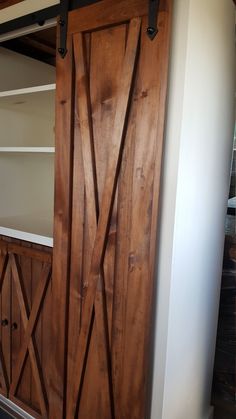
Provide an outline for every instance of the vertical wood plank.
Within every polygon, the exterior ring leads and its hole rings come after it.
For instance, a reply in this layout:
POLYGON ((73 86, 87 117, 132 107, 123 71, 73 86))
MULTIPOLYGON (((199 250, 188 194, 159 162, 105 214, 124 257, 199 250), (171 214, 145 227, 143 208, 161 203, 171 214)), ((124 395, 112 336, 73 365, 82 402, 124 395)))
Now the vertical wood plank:
POLYGON ((119 198, 124 203, 120 206, 119 215, 119 242, 124 244, 118 250, 115 300, 116 310, 114 319, 113 350, 114 381, 116 396, 116 413, 118 417, 144 418, 146 414, 148 381, 148 359, 150 340, 151 305, 153 294, 153 267, 155 255, 150 253, 150 249, 155 247, 158 199, 159 194, 160 168, 162 153, 164 109, 159 113, 156 109, 163 109, 165 105, 166 78, 164 74, 167 70, 168 35, 169 25, 165 14, 161 12, 159 20, 159 35, 153 42, 149 42, 146 33, 147 20, 143 18, 142 33, 137 78, 135 86, 130 118, 130 129, 126 145, 131 143, 132 151, 129 161, 133 166, 129 176, 124 166, 120 185, 123 190, 119 198), (139 394, 139 402, 131 405, 130 394, 139 394), (127 225, 129 233, 129 240, 121 226, 127 225), (134 359, 133 351, 135 347, 139 348, 134 359), (130 218, 125 221, 126 216, 130 218), (142 114, 142 118, 137 117, 142 114))
MULTIPOLYGON (((89 262, 91 263, 92 251, 96 234, 97 226, 98 208, 97 179, 94 155, 93 132, 92 128, 91 109, 90 97, 88 79, 88 71, 86 63, 86 52, 82 33, 79 33, 73 36, 76 68, 77 92, 77 99, 80 127, 82 149, 83 163, 85 178, 85 184, 86 206, 88 221, 89 262)), ((98 354, 100 378, 102 389, 100 393, 100 397, 102 405, 101 409, 104 419, 110 419, 112 414, 111 407, 112 405, 109 382, 110 364, 108 357, 108 330, 105 298, 104 293, 104 282, 103 275, 101 274, 96 296, 95 301, 95 317, 94 322, 96 330, 96 337, 98 354)))
MULTIPOLYGON (((21 341, 21 335, 22 323, 19 304, 15 287, 13 283, 12 275, 11 270, 9 270, 9 274, 11 279, 12 288, 11 293, 11 322, 17 324, 17 329, 13 331, 15 333, 11 333, 11 378, 10 383, 15 377, 15 367, 17 363, 18 354, 20 349, 21 341)), ((18 240, 14 240, 15 244, 19 245, 22 243, 18 240)), ((12 241, 9 237, 4 239, 10 243, 12 241)))
MULTIPOLYGON (((43 265, 41 261, 32 260, 32 264, 31 271, 32 269, 31 288, 31 293, 32 309, 33 307, 34 301, 37 297, 37 293, 39 282, 41 282, 41 276, 43 265)), ((34 332, 35 340, 42 369, 42 374, 44 371, 44 366, 42 363, 42 314, 41 312, 34 332)), ((38 396, 36 387, 33 375, 31 374, 31 404, 36 410, 40 410, 39 398, 38 396)), ((40 249, 42 246, 34 247, 40 249)), ((22 351, 22 346, 21 349, 22 351)))
POLYGON ((57 54, 57 78, 56 101, 56 143, 55 166, 55 206, 54 229, 54 253, 56 256, 53 262, 53 271, 52 290, 53 300, 52 315, 57 321, 52 323, 51 328, 52 338, 50 351, 52 356, 51 360, 50 399, 50 418, 55 419, 65 418, 66 374, 67 343, 68 338, 67 334, 68 328, 67 320, 68 316, 68 291, 70 271, 70 250, 71 228, 71 189, 72 177, 73 137, 72 122, 74 116, 72 110, 74 103, 74 94, 72 88, 72 84, 74 77, 72 47, 72 39, 68 36, 67 54, 64 60, 57 54))
POLYGON ((134 159, 134 145, 135 121, 134 116, 130 115, 129 124, 126 138, 119 182, 118 193, 117 241, 116 250, 116 265, 114 285, 113 315, 112 332, 112 343, 111 347, 112 355, 112 367, 113 383, 115 399, 115 414, 116 418, 122 417, 122 379, 124 371, 124 361, 123 344, 126 325, 126 304, 128 285, 128 276, 129 268, 132 263, 132 255, 130 255, 130 228, 132 220, 131 212, 133 201, 132 191, 134 159))
POLYGON ((9 269, 7 269, 5 275, 2 287, 2 315, 1 320, 7 320, 8 323, 5 327, 1 326, 2 332, 2 352, 6 367, 8 377, 9 377, 10 380, 11 368, 11 336, 10 332, 11 322, 11 311, 10 313, 11 305, 9 304, 11 292, 11 275, 9 271, 9 269))
MULTIPOLYGON (((97 176, 98 193, 99 207, 101 203, 104 187, 110 147, 110 140, 114 122, 117 98, 119 90, 122 67, 125 51, 127 25, 125 24, 92 33, 91 49, 90 82, 91 105, 92 111, 95 160, 97 176)), ((108 322, 109 324, 109 339, 111 344, 112 311, 113 309, 113 294, 114 280, 115 260, 116 226, 117 200, 115 199, 108 236, 108 239, 104 261, 104 276, 106 296, 108 322)))
MULTIPOLYGON (((43 306, 41 310, 41 357, 41 361, 44 379, 46 391, 49 399, 50 391, 50 363, 51 359, 50 358, 50 354, 48 348, 50 348, 50 343, 52 338, 51 333, 51 322, 53 322, 51 309, 52 305, 52 266, 51 268, 51 274, 45 297, 44 296, 43 306)), ((43 248, 41 245, 41 251, 43 248)), ((42 268, 42 263, 41 266, 42 268)))
MULTIPOLYGON (((75 367, 74 362, 76 350, 76 340, 80 329, 83 291, 83 270, 84 264, 83 260, 84 242, 84 215, 85 211, 84 186, 84 180, 82 156, 80 133, 77 106, 75 103, 75 115, 74 138, 74 150, 73 173, 73 194, 72 217, 72 223, 73 227, 71 235, 71 262, 70 283, 69 306, 68 329, 68 335, 67 378, 69 383, 70 377, 74 375, 75 367)), ((68 385, 67 392, 67 400, 70 389, 68 385)))
POLYGON ((9 323, 7 327, 0 326, 0 371, 0 385, 1 390, 0 390, 3 395, 8 396, 9 385, 9 381, 11 373, 11 345, 9 329, 11 317, 11 306, 10 302, 11 288, 11 282, 9 281, 8 260, 6 245, 5 247, 4 244, 0 250, 0 295, 1 305, 0 310, 1 316, 0 321, 7 319, 9 323))
MULTIPOLYGON (((35 387, 35 383, 31 382, 32 378, 32 374, 30 360, 28 357, 26 361, 23 374, 19 383, 18 391, 17 392, 17 396, 25 403, 31 405, 31 397, 32 387, 35 387)), ((31 310, 32 285, 32 266, 31 259, 23 256, 20 256, 19 261, 22 272, 22 279, 24 283, 24 287, 29 307, 29 310, 31 310)), ((25 332, 24 327, 22 327, 20 333, 21 333, 20 338, 21 345, 24 340, 24 336, 25 332)), ((27 248, 31 248, 31 245, 25 241, 24 246, 27 248)), ((13 335, 18 329, 11 331, 13 335)), ((22 322, 22 317, 21 320, 22 322)))

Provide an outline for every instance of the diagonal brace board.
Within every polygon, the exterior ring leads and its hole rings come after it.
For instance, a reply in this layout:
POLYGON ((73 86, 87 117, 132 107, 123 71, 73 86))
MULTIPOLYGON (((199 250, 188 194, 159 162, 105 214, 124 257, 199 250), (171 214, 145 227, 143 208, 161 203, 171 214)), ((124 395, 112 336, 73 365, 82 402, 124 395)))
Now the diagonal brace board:
POLYGON ((88 281, 88 289, 85 298, 83 308, 83 314, 80 333, 78 341, 78 348, 75 365, 76 371, 70 391, 67 413, 67 419, 73 418, 75 414, 78 392, 82 378, 83 368, 86 352, 89 330, 91 322, 94 302, 95 300, 97 287, 100 276, 100 271, 106 246, 106 241, 113 205, 119 171, 122 152, 125 129, 125 124, 128 112, 132 81, 133 80, 141 23, 141 18, 133 18, 130 22, 126 49, 121 77, 120 89, 118 98, 112 137, 105 182, 97 228, 92 255, 91 266, 88 281))
MULTIPOLYGON (((97 221, 99 205, 97 190, 98 190, 97 181, 93 139, 93 129, 91 115, 91 108, 89 87, 88 72, 86 66, 85 51, 82 32, 73 36, 77 87, 77 98, 83 159, 84 172, 85 176, 85 189, 87 201, 88 224, 90 248, 93 249, 97 228, 97 221)), ((112 415, 113 398, 111 372, 111 362, 109 354, 109 337, 107 315, 106 309, 104 275, 101 271, 94 305, 95 309, 95 322, 97 341, 97 346, 100 365, 100 371, 102 382, 102 388, 100 394, 104 411, 108 412, 112 415), (104 389, 108 386, 109 388, 108 394, 104 389)))

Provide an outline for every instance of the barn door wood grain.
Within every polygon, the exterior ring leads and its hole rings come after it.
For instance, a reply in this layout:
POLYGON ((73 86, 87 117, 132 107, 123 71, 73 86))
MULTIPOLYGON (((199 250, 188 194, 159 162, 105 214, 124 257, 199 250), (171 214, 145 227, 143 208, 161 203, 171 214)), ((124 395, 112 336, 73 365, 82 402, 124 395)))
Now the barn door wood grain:
POLYGON ((150 351, 151 314, 153 286, 159 191, 163 137, 170 28, 171 0, 161 0, 158 22, 159 30, 158 36, 151 42, 147 35, 148 19, 148 0, 104 0, 92 5, 70 12, 68 24, 67 51, 65 58, 57 57, 56 177, 54 237, 52 351, 51 374, 50 418, 109 419, 145 419, 147 410, 150 351))

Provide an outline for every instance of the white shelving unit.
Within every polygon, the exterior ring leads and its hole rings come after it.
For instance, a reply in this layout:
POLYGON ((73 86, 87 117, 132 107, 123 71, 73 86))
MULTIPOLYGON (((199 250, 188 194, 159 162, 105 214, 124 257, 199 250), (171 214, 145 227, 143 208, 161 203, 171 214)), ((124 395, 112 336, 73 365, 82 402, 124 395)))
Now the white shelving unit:
POLYGON ((0 179, 0 234, 48 246, 53 246, 53 212, 54 190, 54 155, 55 151, 54 140, 55 76, 55 71, 53 67, 13 52, 0 48, 0 179), (17 74, 11 70, 14 63, 17 74), (5 84, 1 84, 5 76, 5 84))

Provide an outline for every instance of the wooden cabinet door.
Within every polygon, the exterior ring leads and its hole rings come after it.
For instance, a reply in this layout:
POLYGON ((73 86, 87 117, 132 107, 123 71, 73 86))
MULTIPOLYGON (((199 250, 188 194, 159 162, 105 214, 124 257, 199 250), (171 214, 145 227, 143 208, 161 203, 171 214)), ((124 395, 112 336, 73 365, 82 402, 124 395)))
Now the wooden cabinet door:
POLYGON ((49 348, 51 336, 50 332, 51 314, 51 260, 52 256, 50 250, 41 246, 31 244, 13 239, 0 240, 0 260, 1 322, 2 320, 0 347, 0 389, 1 393, 36 418, 48 418, 49 372, 49 348))
POLYGON ((11 276, 8 267, 8 257, 7 248, 6 244, 0 241, 0 311, 1 315, 0 320, 0 393, 6 397, 8 397, 10 377, 11 377, 11 334, 10 330, 11 316, 11 276))
POLYGON ((53 323, 50 413, 50 418, 109 419, 145 419, 147 411, 150 351, 151 314, 153 291, 159 190, 162 152, 170 29, 170 0, 161 1, 158 21, 159 33, 152 42, 147 35, 149 2, 145 0, 104 0, 69 13, 66 58, 57 57, 56 175, 53 283, 53 323))

